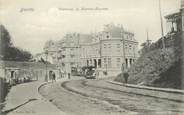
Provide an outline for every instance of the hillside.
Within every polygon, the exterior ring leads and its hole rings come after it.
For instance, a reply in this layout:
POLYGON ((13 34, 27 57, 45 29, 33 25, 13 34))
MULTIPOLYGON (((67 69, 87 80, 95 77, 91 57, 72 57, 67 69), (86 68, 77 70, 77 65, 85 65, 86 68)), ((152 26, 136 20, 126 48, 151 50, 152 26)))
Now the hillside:
MULTIPOLYGON (((151 46, 148 51, 143 53, 137 61, 130 67, 128 72, 130 77, 129 78, 128 82, 132 84, 144 85, 149 86, 163 87, 172 88, 181 88, 181 48, 180 44, 181 38, 179 34, 177 35, 168 36, 165 38, 166 48, 164 49, 162 49, 160 44, 160 40, 155 43, 151 44, 151 46)), ((124 80, 120 74, 115 80, 117 81, 124 82, 124 80)))

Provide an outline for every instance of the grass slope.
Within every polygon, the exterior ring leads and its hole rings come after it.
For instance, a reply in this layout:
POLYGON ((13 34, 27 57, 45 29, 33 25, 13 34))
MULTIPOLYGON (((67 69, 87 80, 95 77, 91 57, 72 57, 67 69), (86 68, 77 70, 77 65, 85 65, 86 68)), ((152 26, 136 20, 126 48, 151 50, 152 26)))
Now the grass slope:
MULTIPOLYGON (((134 65, 132 65, 128 72, 129 74, 129 78, 128 83, 142 85, 159 87, 172 88, 176 88, 180 89, 181 87, 181 65, 181 48, 178 47, 180 46, 173 45, 175 46, 168 47, 165 49, 155 49, 148 52, 141 56, 134 65)), ((120 82, 124 82, 124 78, 120 75, 118 75, 115 80, 116 81, 120 82)))

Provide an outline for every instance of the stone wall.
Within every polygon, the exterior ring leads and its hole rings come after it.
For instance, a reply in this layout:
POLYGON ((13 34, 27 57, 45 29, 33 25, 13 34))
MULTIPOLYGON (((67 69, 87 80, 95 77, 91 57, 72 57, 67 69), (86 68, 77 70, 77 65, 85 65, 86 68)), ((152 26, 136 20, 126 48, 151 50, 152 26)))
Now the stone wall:
MULTIPOLYGON (((60 78, 60 74, 59 70, 56 65, 52 64, 47 64, 47 65, 43 63, 35 62, 23 62, 7 61, 0 61, 0 72, 2 76, 0 76, 1 77, 7 78, 6 79, 7 81, 11 79, 12 77, 15 78, 24 79, 22 78, 28 77, 32 79, 33 80, 42 80, 42 81, 46 79, 45 77, 46 75, 46 70, 47 68, 47 73, 48 77, 50 75, 50 71, 53 71, 55 73, 56 77, 56 78, 60 78)), ((49 80, 49 77, 48 78, 49 80)))

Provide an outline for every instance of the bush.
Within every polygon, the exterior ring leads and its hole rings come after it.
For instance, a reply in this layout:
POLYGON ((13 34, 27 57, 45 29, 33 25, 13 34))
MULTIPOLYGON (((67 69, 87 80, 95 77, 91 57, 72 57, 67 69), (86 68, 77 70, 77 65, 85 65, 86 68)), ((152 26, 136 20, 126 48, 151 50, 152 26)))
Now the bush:
POLYGON ((118 75, 114 80, 115 81, 125 83, 125 81, 122 75, 122 73, 118 75))

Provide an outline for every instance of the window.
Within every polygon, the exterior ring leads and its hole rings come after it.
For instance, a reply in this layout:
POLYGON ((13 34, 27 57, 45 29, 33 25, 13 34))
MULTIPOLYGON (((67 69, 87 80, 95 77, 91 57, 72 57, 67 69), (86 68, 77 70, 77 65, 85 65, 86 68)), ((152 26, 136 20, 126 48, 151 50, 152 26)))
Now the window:
POLYGON ((107 63, 107 61, 105 57, 104 59, 104 63, 107 63))
POLYGON ((120 48, 120 44, 117 44, 117 48, 120 48))
POLYGON ((70 65, 72 66, 76 63, 73 62, 71 62, 70 65))
POLYGON ((65 67, 65 63, 62 63, 62 66, 65 67))
POLYGON ((106 32, 106 37, 107 39, 110 38, 110 33, 108 32, 106 32))
POLYGON ((104 44, 104 48, 106 48, 106 44, 104 44))
POLYGON ((117 58, 117 62, 120 63, 120 58, 117 58))
POLYGON ((130 51, 132 48, 132 46, 130 44, 129 47, 130 51))
POLYGON ((108 58, 108 66, 110 69, 111 65, 111 58, 108 58))
POLYGON ((107 68, 107 58, 104 58, 103 64, 104 68, 107 68))
POLYGON ((108 48, 111 48, 111 44, 108 44, 108 48))
POLYGON ((71 53, 70 57, 73 58, 76 56, 72 54, 71 53))
POLYGON ((117 58, 117 67, 120 67, 120 58, 117 58))
POLYGON ((127 43, 126 45, 125 43, 125 49, 129 48, 128 47, 127 43))
POLYGON ((129 39, 129 35, 127 35, 127 39, 129 39))
POLYGON ((63 58, 59 56, 58 59, 62 59, 63 58))

